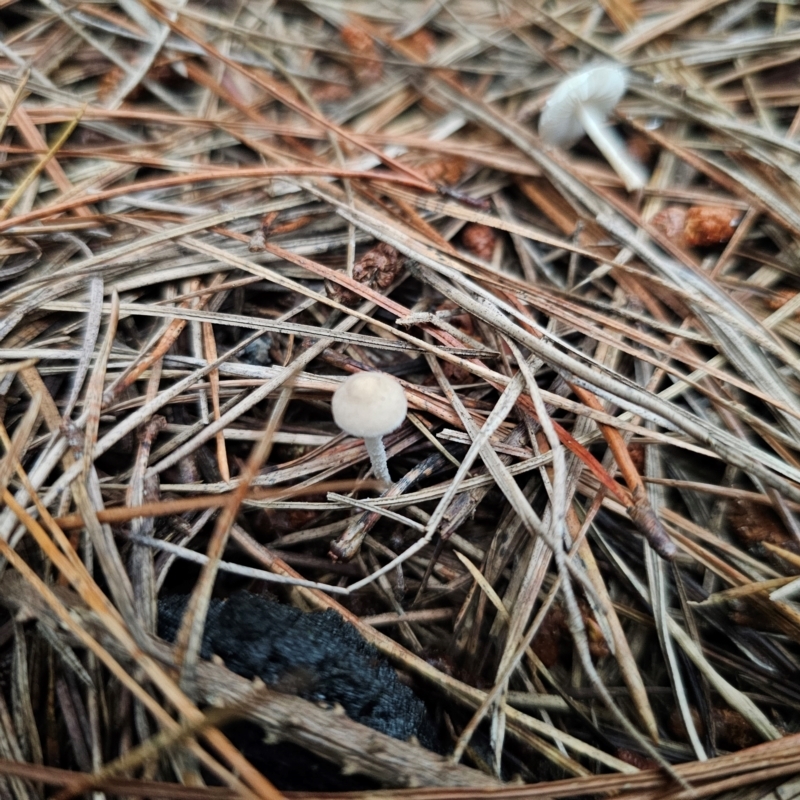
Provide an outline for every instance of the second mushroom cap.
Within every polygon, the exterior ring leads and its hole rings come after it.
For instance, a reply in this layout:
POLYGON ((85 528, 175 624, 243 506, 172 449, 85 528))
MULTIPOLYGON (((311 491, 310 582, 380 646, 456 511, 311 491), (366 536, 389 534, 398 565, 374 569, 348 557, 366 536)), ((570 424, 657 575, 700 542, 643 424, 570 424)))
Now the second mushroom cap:
POLYGON ((393 431, 401 425, 405 418, 407 410, 406 396, 401 384, 393 376, 383 373, 363 372, 349 376, 335 392, 332 399, 332 411, 335 423, 344 431, 352 436, 365 438, 380 437, 393 431))
POLYGON ((645 186, 646 178, 643 168, 626 150, 624 144, 614 129, 606 124, 606 117, 623 96, 627 86, 626 73, 621 67, 605 65, 585 70, 564 80, 555 90, 547 101, 540 118, 539 133, 545 143, 570 148, 585 132, 600 150, 624 183, 627 191, 635 191, 645 186))
POLYGON ((598 66, 583 71, 571 76, 560 83, 550 96, 541 114, 539 125, 540 136, 548 144, 568 148, 581 139, 586 132, 577 112, 580 107, 590 107, 604 119, 619 102, 625 93, 627 86, 626 73, 620 68, 612 66, 598 66))

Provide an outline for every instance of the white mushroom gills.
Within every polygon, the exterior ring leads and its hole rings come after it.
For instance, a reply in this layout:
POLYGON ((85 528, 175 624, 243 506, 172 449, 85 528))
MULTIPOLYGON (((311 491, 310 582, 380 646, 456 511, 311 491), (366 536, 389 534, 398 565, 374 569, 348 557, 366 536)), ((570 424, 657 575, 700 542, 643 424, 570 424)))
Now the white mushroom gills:
POLYGON ((397 429, 404 421, 407 411, 407 399, 401 384, 393 376, 383 373, 362 372, 348 377, 336 391, 332 399, 332 411, 335 422, 344 432, 363 439, 376 477, 387 484, 391 482, 383 440, 383 436, 397 429))
POLYGON ((627 78, 623 69, 612 66, 599 66, 584 71, 565 79, 553 92, 543 110, 539 126, 540 135, 547 144, 571 147, 585 133, 589 136, 621 179, 629 192, 643 188, 646 181, 644 169, 626 150, 624 144, 613 128, 605 124, 606 117, 623 96, 627 87, 627 78))

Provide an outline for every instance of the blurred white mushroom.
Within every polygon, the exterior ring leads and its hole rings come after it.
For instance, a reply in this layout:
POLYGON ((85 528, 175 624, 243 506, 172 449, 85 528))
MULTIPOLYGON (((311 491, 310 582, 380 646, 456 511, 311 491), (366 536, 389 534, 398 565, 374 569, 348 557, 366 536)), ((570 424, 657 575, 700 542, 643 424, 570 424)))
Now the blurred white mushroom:
POLYGON ((605 124, 606 117, 624 95, 627 85, 626 73, 622 68, 613 66, 599 66, 578 73, 565 79, 550 96, 541 114, 539 125, 540 137, 548 144, 569 148, 585 134, 589 136, 624 183, 628 191, 640 190, 645 184, 646 176, 643 168, 626 150, 623 143, 613 128, 605 124))
POLYGON ((398 428, 404 420, 407 412, 407 399, 401 384, 393 376, 383 373, 362 372, 349 376, 335 392, 332 399, 332 410, 334 421, 345 432, 356 437, 363 437, 376 477, 384 482, 391 483, 382 437, 398 428))

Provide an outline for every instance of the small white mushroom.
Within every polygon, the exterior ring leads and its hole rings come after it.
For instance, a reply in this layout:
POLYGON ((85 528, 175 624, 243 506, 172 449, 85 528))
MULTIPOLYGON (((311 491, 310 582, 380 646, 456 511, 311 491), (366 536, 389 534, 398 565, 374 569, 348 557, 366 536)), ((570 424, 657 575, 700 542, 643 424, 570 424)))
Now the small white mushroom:
POLYGON ((613 128, 605 124, 606 117, 624 95, 627 87, 627 78, 624 69, 613 66, 599 66, 578 73, 565 79, 550 96, 541 114, 539 125, 539 134, 546 144, 569 148, 586 133, 600 150, 624 183, 628 191, 640 190, 645 184, 645 173, 643 168, 626 150, 623 143, 613 128))
POLYGON ((398 428, 404 420, 407 412, 407 399, 401 384, 392 376, 384 373, 362 372, 348 377, 335 392, 332 399, 332 410, 334 421, 345 432, 353 436, 363 438, 372 464, 375 476, 384 482, 391 483, 382 437, 398 428))

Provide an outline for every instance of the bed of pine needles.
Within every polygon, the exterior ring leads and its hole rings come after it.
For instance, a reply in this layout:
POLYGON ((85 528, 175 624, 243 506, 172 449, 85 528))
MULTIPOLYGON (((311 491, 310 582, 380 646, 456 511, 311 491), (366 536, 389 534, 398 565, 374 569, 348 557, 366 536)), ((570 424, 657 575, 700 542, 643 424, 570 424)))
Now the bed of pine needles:
POLYGON ((792 3, 751 0, 402 0, 197 2, 193 0, 4 0, 0 5, 0 592, 0 799, 57 796, 200 798, 281 797, 219 730, 240 716, 384 787, 370 796, 447 797, 793 798, 800 789, 800 469, 800 170, 800 13, 792 3), (334 608, 424 694, 449 740, 445 757, 381 736, 304 700, 254 684, 197 655, 209 599, 244 588, 274 594, 305 609, 334 608), (650 176, 645 190, 630 195, 588 139, 566 151, 544 149, 535 131, 539 112, 556 82, 586 64, 615 61, 629 69, 629 89, 611 121, 650 176), (373 481, 363 443, 338 431, 330 416, 330 397, 347 373, 386 371, 401 379, 409 400, 408 420, 386 440, 394 486, 373 481), (192 594, 177 641, 169 646, 154 637, 159 594, 192 594))

